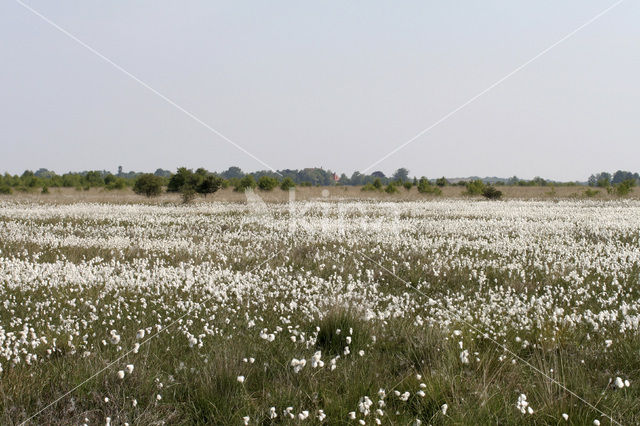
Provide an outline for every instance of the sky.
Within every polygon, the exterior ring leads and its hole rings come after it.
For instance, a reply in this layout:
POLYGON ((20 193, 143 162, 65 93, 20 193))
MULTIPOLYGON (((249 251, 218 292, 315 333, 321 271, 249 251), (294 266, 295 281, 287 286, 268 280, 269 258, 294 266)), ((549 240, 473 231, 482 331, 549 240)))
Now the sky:
MULTIPOLYGON (((247 170, 320 167, 349 174, 364 170, 543 51, 614 3, 600 0, 476 1, 247 1, 169 1, 21 0, 171 101, 173 105, 58 30, 14 0, 0 1, 0 172, 19 173, 44 167, 59 173, 92 169, 150 171, 160 168, 174 170, 180 166, 221 171, 235 165, 247 170)), ((371 169, 391 173, 399 167, 408 167, 411 175, 432 177, 491 176, 584 180, 593 172, 622 170, 640 171, 640 1, 626 0, 371 169)))

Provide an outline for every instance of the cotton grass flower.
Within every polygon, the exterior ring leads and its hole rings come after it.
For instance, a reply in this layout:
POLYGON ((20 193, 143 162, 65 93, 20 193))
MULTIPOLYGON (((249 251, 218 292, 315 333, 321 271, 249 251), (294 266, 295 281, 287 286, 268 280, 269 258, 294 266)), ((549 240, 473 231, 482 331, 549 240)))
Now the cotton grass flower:
POLYGON ((293 358, 290 364, 293 367, 294 373, 298 373, 304 368, 306 364, 306 360, 304 359, 299 359, 293 358))
POLYGON ((359 410, 365 417, 369 415, 370 413, 370 409, 373 404, 373 401, 367 396, 363 396, 365 397, 360 398, 358 405, 359 410))
POLYGON ((524 414, 527 412, 527 408, 529 404, 527 400, 527 396, 525 394, 521 394, 518 398, 516 406, 521 413, 524 414))
POLYGON ((469 364, 469 351, 465 349, 460 354, 460 360, 462 364, 469 364))
POLYGON ((315 352, 311 359, 311 364, 312 368, 316 368, 323 367, 324 363, 321 359, 321 353, 322 352, 319 351, 315 352))

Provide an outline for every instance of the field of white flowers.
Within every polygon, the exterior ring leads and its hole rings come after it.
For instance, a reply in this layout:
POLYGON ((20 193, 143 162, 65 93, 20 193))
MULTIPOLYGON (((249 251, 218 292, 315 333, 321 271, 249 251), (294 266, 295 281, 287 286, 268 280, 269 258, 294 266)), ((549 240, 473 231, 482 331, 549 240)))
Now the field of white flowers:
POLYGON ((206 424, 640 424, 640 201, 522 201, 336 202, 325 201, 269 205, 257 210, 240 203, 206 203, 190 206, 83 204, 58 205, 0 201, 0 424, 206 424))

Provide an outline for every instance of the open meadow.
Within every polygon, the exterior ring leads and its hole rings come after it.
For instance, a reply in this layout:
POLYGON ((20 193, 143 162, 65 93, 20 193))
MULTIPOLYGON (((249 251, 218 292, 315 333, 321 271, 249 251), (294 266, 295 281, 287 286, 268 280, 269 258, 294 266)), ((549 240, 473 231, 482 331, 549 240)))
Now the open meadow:
POLYGON ((63 200, 65 193, 4 197, 0 203, 0 424, 401 424, 640 424, 640 201, 584 199, 578 187, 574 199, 484 201, 476 199, 427 198, 375 200, 339 199, 341 187, 321 195, 321 189, 307 187, 309 201, 258 204, 223 201, 178 205, 172 198, 143 205, 137 197, 122 203, 63 200))

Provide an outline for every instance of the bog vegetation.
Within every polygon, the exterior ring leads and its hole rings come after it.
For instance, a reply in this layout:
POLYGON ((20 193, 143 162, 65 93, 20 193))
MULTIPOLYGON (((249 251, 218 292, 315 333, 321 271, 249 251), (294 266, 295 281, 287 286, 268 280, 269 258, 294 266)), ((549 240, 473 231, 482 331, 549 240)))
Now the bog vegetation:
MULTIPOLYGON (((470 199, 409 202, 316 202, 270 205, 257 212, 243 204, 205 203, 192 206, 77 204, 70 205, 36 204, 4 199, 0 205, 0 424, 63 424, 549 424, 640 423, 640 282, 640 201, 485 202, 470 199)), ((206 179, 191 182, 190 174, 170 188, 177 191, 197 190, 206 179)))
MULTIPOLYGON (((92 171, 59 175, 46 169, 41 169, 34 173, 28 170, 19 176, 6 174, 0 177, 0 194, 6 195, 15 192, 33 192, 50 193, 50 188, 73 187, 80 191, 98 187, 108 190, 119 190, 131 187, 136 193, 150 197, 156 196, 164 191, 182 194, 183 200, 188 201, 199 195, 206 197, 222 188, 232 187, 239 193, 253 188, 262 191, 271 191, 277 188, 287 191, 296 186, 325 186, 329 185, 350 186, 362 186, 363 191, 397 194, 402 189, 410 192, 413 188, 420 193, 436 196, 443 194, 441 188, 451 185, 463 186, 467 195, 483 196, 489 199, 501 199, 501 192, 497 186, 536 186, 553 188, 557 185, 566 186, 577 186, 582 184, 575 182, 551 182, 539 177, 529 180, 523 180, 514 176, 508 179, 492 178, 455 179, 451 181, 444 177, 434 179, 410 177, 407 168, 400 168, 389 177, 379 170, 367 176, 356 171, 349 177, 344 174, 339 176, 332 171, 319 168, 310 168, 299 170, 261 171, 245 174, 239 167, 232 167, 221 173, 211 172, 201 167, 194 171, 185 167, 180 167, 175 173, 158 168, 153 174, 132 172, 124 173, 121 167, 116 175, 106 171, 92 171)), ((639 174, 620 170, 612 174, 605 172, 591 175, 585 185, 602 188, 609 194, 621 197, 628 196, 640 181, 639 174)), ((599 191, 589 188, 583 193, 588 197, 596 196, 599 191)))

